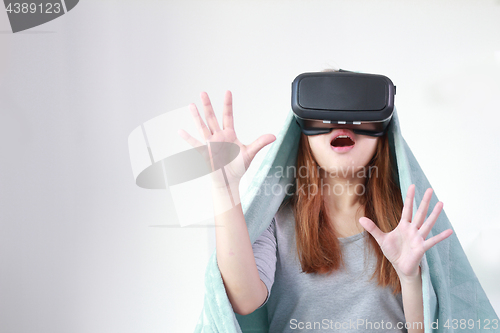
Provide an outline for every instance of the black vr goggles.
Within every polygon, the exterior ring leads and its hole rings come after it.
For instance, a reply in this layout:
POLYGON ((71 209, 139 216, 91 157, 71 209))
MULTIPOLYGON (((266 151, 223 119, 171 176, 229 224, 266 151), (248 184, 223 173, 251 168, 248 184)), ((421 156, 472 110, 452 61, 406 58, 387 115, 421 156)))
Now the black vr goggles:
POLYGON ((377 137, 383 135, 391 120, 394 108, 394 97, 396 93, 396 88, 390 79, 382 75, 350 72, 340 69, 339 72, 321 72, 303 73, 296 77, 292 84, 292 108, 296 120, 305 135, 314 135, 327 133, 336 128, 347 128, 358 134, 373 136, 377 137))

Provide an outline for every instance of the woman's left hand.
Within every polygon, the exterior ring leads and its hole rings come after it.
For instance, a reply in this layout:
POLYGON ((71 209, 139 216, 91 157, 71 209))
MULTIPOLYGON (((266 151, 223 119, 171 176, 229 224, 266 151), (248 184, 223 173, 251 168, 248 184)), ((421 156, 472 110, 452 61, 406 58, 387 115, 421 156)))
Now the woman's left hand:
POLYGON ((425 252, 433 246, 451 235, 453 231, 448 229, 426 240, 426 238, 436 221, 443 207, 443 202, 438 202, 429 216, 424 222, 428 209, 433 190, 430 187, 425 193, 421 203, 413 219, 412 218, 415 185, 411 184, 408 190, 402 213, 401 219, 397 227, 389 233, 385 233, 380 230, 371 219, 364 217, 359 219, 360 224, 374 237, 384 254, 394 267, 400 279, 411 279, 419 276, 419 264, 425 252))

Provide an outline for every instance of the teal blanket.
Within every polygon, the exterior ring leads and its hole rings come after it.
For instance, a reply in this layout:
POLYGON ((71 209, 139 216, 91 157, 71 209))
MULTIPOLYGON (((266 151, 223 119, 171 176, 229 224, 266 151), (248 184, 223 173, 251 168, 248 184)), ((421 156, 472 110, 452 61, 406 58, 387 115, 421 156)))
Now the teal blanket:
MULTIPOLYGON (((498 318, 471 267, 454 231, 450 237, 434 246, 425 253, 421 263, 422 284, 424 304, 425 332, 454 332, 459 331, 476 332, 481 331, 500 332, 498 318)), ((270 191, 259 190, 265 187, 270 188, 275 184, 279 184, 281 189, 294 181, 292 175, 288 178, 278 171, 290 166, 296 166, 297 151, 301 131, 290 109, 283 127, 272 144, 251 183, 242 197, 242 207, 247 225, 251 242, 255 241, 270 224, 281 203, 285 198, 286 193, 275 195, 270 191)), ((238 332, 268 332, 267 305, 246 316, 239 315, 234 312, 227 296, 217 264, 215 250, 209 261, 205 276, 205 289, 204 306, 194 332, 210 333, 215 332, 233 333, 238 332)), ((401 134, 397 111, 395 110, 388 130, 391 152, 397 162, 400 189, 404 200, 409 186, 415 184, 415 202, 420 203, 427 188, 432 187, 401 134)), ((428 237, 428 238, 452 227, 443 209, 428 237)), ((434 191, 430 204, 431 208, 439 201, 434 191)), ((413 208, 415 213, 418 205, 414 203, 413 208)))

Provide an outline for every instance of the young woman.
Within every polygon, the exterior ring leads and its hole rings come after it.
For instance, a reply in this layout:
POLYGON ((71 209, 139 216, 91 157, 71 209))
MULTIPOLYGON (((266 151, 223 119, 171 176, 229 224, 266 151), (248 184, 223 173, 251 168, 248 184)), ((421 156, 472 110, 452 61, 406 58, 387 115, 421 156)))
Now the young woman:
MULTIPOLYGON (((323 331, 374 331, 423 332, 422 284, 419 264, 425 251, 452 234, 451 228, 425 240, 443 207, 443 202, 438 202, 426 220, 432 189, 427 190, 417 211, 413 217, 414 185, 409 186, 404 204, 393 174, 394 168, 390 157, 387 133, 380 137, 358 135, 347 129, 334 129, 330 133, 311 136, 301 135, 296 169, 305 167, 307 172, 296 172, 296 191, 280 208, 268 229, 252 244, 250 240, 241 205, 215 216, 217 261, 228 297, 235 312, 242 315, 249 314, 266 303, 268 307, 270 332, 323 331)), ((238 186, 243 174, 238 167, 238 161, 247 170, 256 153, 276 139, 272 134, 262 135, 251 144, 245 145, 238 140, 234 128, 231 92, 227 91, 224 102, 222 130, 219 125, 207 93, 201 93, 206 125, 194 104, 190 105, 191 113, 201 136, 210 148, 210 141, 238 144, 240 151, 239 157, 225 167, 222 174, 213 173, 213 197, 215 212, 225 205, 228 191, 234 203, 240 203, 238 186)), ((181 129, 178 134, 194 147, 204 145, 181 129)), ((215 160, 225 152, 210 150, 210 160, 215 160)))

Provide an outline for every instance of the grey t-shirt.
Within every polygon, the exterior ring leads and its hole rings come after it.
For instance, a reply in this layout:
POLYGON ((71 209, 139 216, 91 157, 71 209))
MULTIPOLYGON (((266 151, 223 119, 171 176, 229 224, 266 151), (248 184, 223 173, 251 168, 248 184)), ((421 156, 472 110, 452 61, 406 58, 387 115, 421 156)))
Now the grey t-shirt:
POLYGON ((378 286, 376 278, 370 280, 376 265, 376 258, 369 249, 367 231, 345 238, 339 238, 342 248, 345 268, 330 274, 310 274, 302 272, 296 249, 295 236, 295 221, 291 205, 287 205, 277 212, 271 224, 254 243, 252 247, 260 277, 267 287, 268 293, 266 300, 259 308, 267 304, 269 324, 269 332, 363 332, 407 332, 404 327, 405 321, 401 294, 393 295, 391 289, 378 286))

